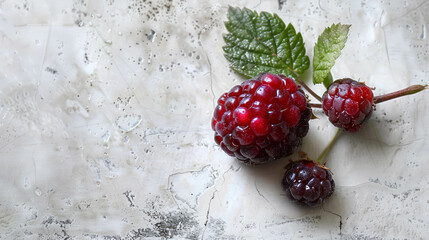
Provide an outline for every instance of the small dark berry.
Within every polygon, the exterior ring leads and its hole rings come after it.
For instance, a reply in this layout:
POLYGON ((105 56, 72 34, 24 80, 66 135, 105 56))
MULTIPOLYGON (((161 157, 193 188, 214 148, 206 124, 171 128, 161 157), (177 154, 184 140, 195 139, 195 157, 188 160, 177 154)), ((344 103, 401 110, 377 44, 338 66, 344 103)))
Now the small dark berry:
POLYGON ((301 161, 291 162, 287 167, 287 169, 282 181, 282 187, 289 199, 310 206, 315 207, 319 206, 334 192, 335 184, 332 178, 331 172, 324 167, 312 161, 306 160, 299 160, 301 161))

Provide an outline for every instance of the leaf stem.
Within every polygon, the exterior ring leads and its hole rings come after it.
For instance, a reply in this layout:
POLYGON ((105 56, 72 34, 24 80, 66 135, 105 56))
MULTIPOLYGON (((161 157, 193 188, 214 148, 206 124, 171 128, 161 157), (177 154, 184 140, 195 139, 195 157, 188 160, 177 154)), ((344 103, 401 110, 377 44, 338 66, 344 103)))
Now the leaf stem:
POLYGON ((322 108, 322 104, 318 103, 309 103, 310 107, 313 108, 322 108))
MULTIPOLYGON (((322 153, 321 153, 317 159, 317 163, 321 164, 321 163, 329 151, 333 144, 336 140, 338 137, 340 132, 342 132, 342 130, 343 129, 339 128, 333 137, 330 142, 325 148, 322 153)), ((324 167, 327 164, 328 160, 324 162, 323 165, 324 167)))
POLYGON ((299 80, 297 80, 299 84, 303 86, 304 89, 308 92, 315 98, 320 102, 322 102, 322 98, 312 90, 299 78, 297 79, 299 80))
POLYGON ((374 103, 375 104, 390 100, 396 98, 400 97, 417 93, 427 88, 429 86, 427 85, 413 85, 408 87, 397 91, 374 97, 373 101, 374 103))

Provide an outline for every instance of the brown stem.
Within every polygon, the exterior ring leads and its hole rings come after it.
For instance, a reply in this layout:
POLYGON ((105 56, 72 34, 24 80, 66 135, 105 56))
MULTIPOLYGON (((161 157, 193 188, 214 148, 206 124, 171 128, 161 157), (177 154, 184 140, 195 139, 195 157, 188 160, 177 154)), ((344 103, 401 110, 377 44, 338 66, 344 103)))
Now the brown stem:
POLYGON ((302 80, 298 78, 298 83, 308 92, 315 98, 320 102, 322 101, 322 98, 307 86, 302 80))
POLYGON ((427 85, 412 85, 412 86, 393 92, 378 96, 374 97, 373 101, 374 103, 375 104, 390 100, 396 98, 400 97, 417 93, 427 88, 427 85))
POLYGON ((309 103, 310 107, 313 108, 322 108, 322 104, 316 103, 309 103))

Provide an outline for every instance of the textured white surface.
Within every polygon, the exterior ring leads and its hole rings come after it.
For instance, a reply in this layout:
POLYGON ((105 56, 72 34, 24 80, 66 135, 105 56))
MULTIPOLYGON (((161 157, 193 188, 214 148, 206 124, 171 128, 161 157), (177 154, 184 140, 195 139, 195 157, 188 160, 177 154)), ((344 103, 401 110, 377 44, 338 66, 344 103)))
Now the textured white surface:
MULTIPOLYGON (((224 26, 228 5, 236 6, 277 13, 285 22, 291 22, 303 35, 310 59, 314 42, 325 27, 337 22, 352 24, 349 39, 333 70, 334 78, 351 77, 376 88, 376 95, 396 90, 412 84, 427 84, 429 80, 428 1, 320 1, 224 0, 196 1, 103 0, 85 1, 1 0, 0 8, 0 239, 343 239, 426 239, 429 233, 429 158, 427 154, 429 127, 429 92, 380 104, 367 126, 358 133, 342 135, 328 156, 337 186, 335 193, 321 209, 307 209, 286 201, 279 184, 289 157, 266 166, 252 167, 242 165, 222 152, 214 143, 210 121, 216 97, 243 79, 230 70, 222 52, 224 26)), ((311 129, 301 149, 314 159, 329 141, 335 130, 321 113, 315 110, 320 119, 311 121, 311 129)), ((314 86, 317 93, 323 93, 323 86, 314 86)), ((312 78, 310 72, 304 78, 312 78)))

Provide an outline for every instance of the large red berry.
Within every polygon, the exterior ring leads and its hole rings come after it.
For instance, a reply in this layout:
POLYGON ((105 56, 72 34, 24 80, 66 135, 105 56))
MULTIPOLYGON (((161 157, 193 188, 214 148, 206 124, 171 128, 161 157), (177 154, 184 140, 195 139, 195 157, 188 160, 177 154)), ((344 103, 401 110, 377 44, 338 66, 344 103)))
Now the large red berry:
POLYGON ((355 132, 359 130, 362 124, 366 122, 372 114, 373 108, 373 94, 371 89, 364 84, 348 78, 335 80, 329 87, 322 97, 322 107, 330 122, 337 127, 342 128, 350 132, 355 132))
POLYGON ((300 86, 297 85, 293 79, 281 75, 267 74, 260 75, 258 78, 245 81, 240 85, 235 86, 228 92, 221 95, 216 106, 212 120, 212 127, 215 132, 215 141, 229 156, 234 156, 241 161, 251 164, 258 164, 266 162, 286 156, 291 155, 301 143, 303 137, 307 134, 309 126, 308 122, 311 116, 311 109, 300 86))
POLYGON ((312 161, 306 160, 299 160, 301 161, 292 162, 286 167, 287 169, 282 182, 282 187, 286 194, 291 200, 311 206, 319 206, 326 199, 332 195, 335 187, 335 183, 329 170, 322 166, 312 161))

